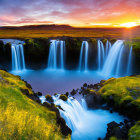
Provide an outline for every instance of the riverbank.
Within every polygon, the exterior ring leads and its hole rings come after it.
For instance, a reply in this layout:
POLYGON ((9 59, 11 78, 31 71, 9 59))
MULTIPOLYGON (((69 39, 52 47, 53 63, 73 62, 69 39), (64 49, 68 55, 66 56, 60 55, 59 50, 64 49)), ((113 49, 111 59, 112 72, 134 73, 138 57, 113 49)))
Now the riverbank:
POLYGON ((4 71, 0 70, 0 139, 56 139, 54 140, 63 139, 70 139, 70 135, 71 131, 66 125, 65 122, 60 116, 58 109, 54 107, 50 109, 45 107, 40 104, 41 102, 36 93, 33 92, 31 87, 28 83, 21 80, 19 76, 15 76, 4 71))

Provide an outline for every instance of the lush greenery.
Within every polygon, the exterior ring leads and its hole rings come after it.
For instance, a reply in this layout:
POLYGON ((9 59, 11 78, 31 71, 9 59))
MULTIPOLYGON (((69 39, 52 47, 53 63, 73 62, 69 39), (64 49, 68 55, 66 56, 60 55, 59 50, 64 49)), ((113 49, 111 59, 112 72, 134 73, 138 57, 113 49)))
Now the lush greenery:
POLYGON ((29 94, 33 94, 32 90, 26 86, 26 83, 20 80, 19 76, 15 76, 4 71, 0 70, 0 139, 2 140, 11 139, 9 140, 31 139, 36 140, 43 139, 41 140, 53 139, 60 140, 64 138, 65 139, 69 139, 70 137, 68 138, 64 137, 60 132, 60 128, 57 126, 56 121, 56 114, 53 112, 48 110, 48 109, 34 101, 30 99, 20 91, 23 91, 20 89, 28 90, 29 94))
MULTIPOLYGON (((134 117, 136 117, 136 119, 140 120, 140 75, 136 75, 138 76, 133 76, 118 78, 112 78, 104 82, 101 89, 98 92, 98 94, 101 94, 103 98, 108 104, 112 103, 116 109, 122 110, 124 115, 125 114, 134 117)), ((135 140, 139 138, 140 136, 140 122, 138 122, 135 126, 130 129, 129 135, 129 139, 131 140, 135 140)))
POLYGON ((137 38, 133 38, 130 40, 125 41, 125 44, 129 47, 133 46, 131 47, 133 47, 133 52, 135 55, 136 60, 135 64, 138 66, 139 66, 140 69, 140 37, 135 37, 137 38))
POLYGON ((137 124, 132 127, 129 131, 129 139, 132 140, 138 140, 140 137, 140 121, 138 122, 137 123, 137 124))
POLYGON ((139 75, 137 76, 132 76, 120 78, 112 78, 108 80, 104 83, 102 88, 99 91, 102 95, 105 100, 108 100, 110 96, 113 96, 113 98, 115 102, 116 106, 119 105, 129 103, 127 102, 134 104, 138 106, 138 109, 140 109, 140 93, 139 95, 140 91, 140 77, 139 75))

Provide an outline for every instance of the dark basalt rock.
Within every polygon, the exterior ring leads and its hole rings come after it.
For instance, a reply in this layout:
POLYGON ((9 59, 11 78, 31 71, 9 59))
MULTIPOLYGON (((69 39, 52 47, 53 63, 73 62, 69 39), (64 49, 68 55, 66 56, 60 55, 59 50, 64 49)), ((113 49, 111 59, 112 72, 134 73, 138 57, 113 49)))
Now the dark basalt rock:
POLYGON ((39 103, 41 103, 41 101, 38 96, 34 93, 32 94, 29 93, 28 89, 20 89, 22 93, 28 97, 29 98, 39 103))
POLYGON ((95 85, 92 84, 88 85, 88 87, 89 88, 93 89, 95 87, 93 86, 95 85))
POLYGON ((67 98, 69 96, 69 92, 66 92, 65 96, 66 94, 67 98))
POLYGON ((32 87, 28 82, 23 79, 23 80, 28 88, 32 89, 32 87))
POLYGON ((46 107, 50 109, 51 108, 51 104, 47 102, 45 102, 42 104, 46 107))
POLYGON ((54 93, 54 96, 59 95, 56 93, 54 93))
POLYGON ((93 89, 99 89, 100 88, 99 84, 94 84, 93 87, 93 89))
POLYGON ((72 97, 73 96, 77 93, 75 89, 73 89, 71 93, 72 97))
POLYGON ((62 101, 67 101, 68 97, 67 96, 62 94, 63 95, 60 95, 59 99, 64 100, 62 101))
POLYGON ((105 138, 103 139, 105 140, 109 140, 111 136, 112 137, 116 137, 117 139, 128 140, 128 132, 131 127, 137 123, 133 120, 128 121, 130 120, 124 120, 124 123, 122 122, 119 124, 115 122, 114 121, 107 124, 108 128, 107 129, 107 133, 105 138))
POLYGON ((39 96, 42 96, 42 93, 40 92, 35 93, 39 96))
POLYGON ((84 82, 83 87, 87 87, 88 86, 86 82, 85 84, 84 82))
POLYGON ((53 103, 54 101, 51 95, 47 94, 45 97, 48 102, 53 103))
POLYGON ((60 125, 62 134, 66 136, 68 136, 70 134, 71 136, 72 131, 66 124, 65 120, 63 118, 59 117, 58 119, 57 117, 57 123, 60 125))
POLYGON ((29 95, 29 91, 26 89, 21 89, 21 92, 26 95, 28 96, 29 95))
POLYGON ((61 129, 61 133, 66 136, 68 136, 70 134, 71 136, 72 131, 66 124, 65 120, 60 116, 60 112, 59 111, 55 106, 54 104, 50 104, 46 102, 44 102, 43 105, 48 108, 52 111, 56 112, 57 122, 57 124, 59 124, 61 129))
POLYGON ((56 106, 63 111, 65 110, 59 105, 56 106))
POLYGON ((91 92, 93 93, 87 95, 86 97, 85 95, 85 100, 87 104, 88 107, 91 108, 102 108, 102 104, 104 103, 102 98, 101 95, 94 93, 96 92, 91 92))

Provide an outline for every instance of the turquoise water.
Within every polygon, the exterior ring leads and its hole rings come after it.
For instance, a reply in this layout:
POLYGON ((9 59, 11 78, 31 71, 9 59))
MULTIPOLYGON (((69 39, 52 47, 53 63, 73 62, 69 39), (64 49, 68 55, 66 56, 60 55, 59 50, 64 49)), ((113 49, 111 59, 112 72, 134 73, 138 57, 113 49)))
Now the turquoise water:
POLYGON ((26 81, 32 85, 34 91, 39 91, 43 93, 44 95, 49 93, 50 94, 56 93, 63 94, 67 92, 67 91, 69 92, 73 90, 71 89, 76 89, 81 87, 84 83, 93 84, 98 82, 103 79, 105 79, 104 77, 100 76, 97 72, 93 71, 83 72, 77 71, 55 70, 46 70, 38 71, 30 70, 26 70, 24 71, 14 72, 10 72, 17 75, 20 75, 22 79, 26 80, 26 81))

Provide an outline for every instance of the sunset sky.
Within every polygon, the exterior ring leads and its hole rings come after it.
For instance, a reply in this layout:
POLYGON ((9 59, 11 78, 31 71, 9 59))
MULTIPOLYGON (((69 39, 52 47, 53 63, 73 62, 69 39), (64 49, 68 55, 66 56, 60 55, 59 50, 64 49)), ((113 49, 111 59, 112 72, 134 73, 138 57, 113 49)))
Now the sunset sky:
POLYGON ((133 26, 140 25, 140 0, 0 0, 0 26, 15 25, 13 26, 36 24, 68 24, 72 26, 81 27, 115 27, 129 27, 133 26))

